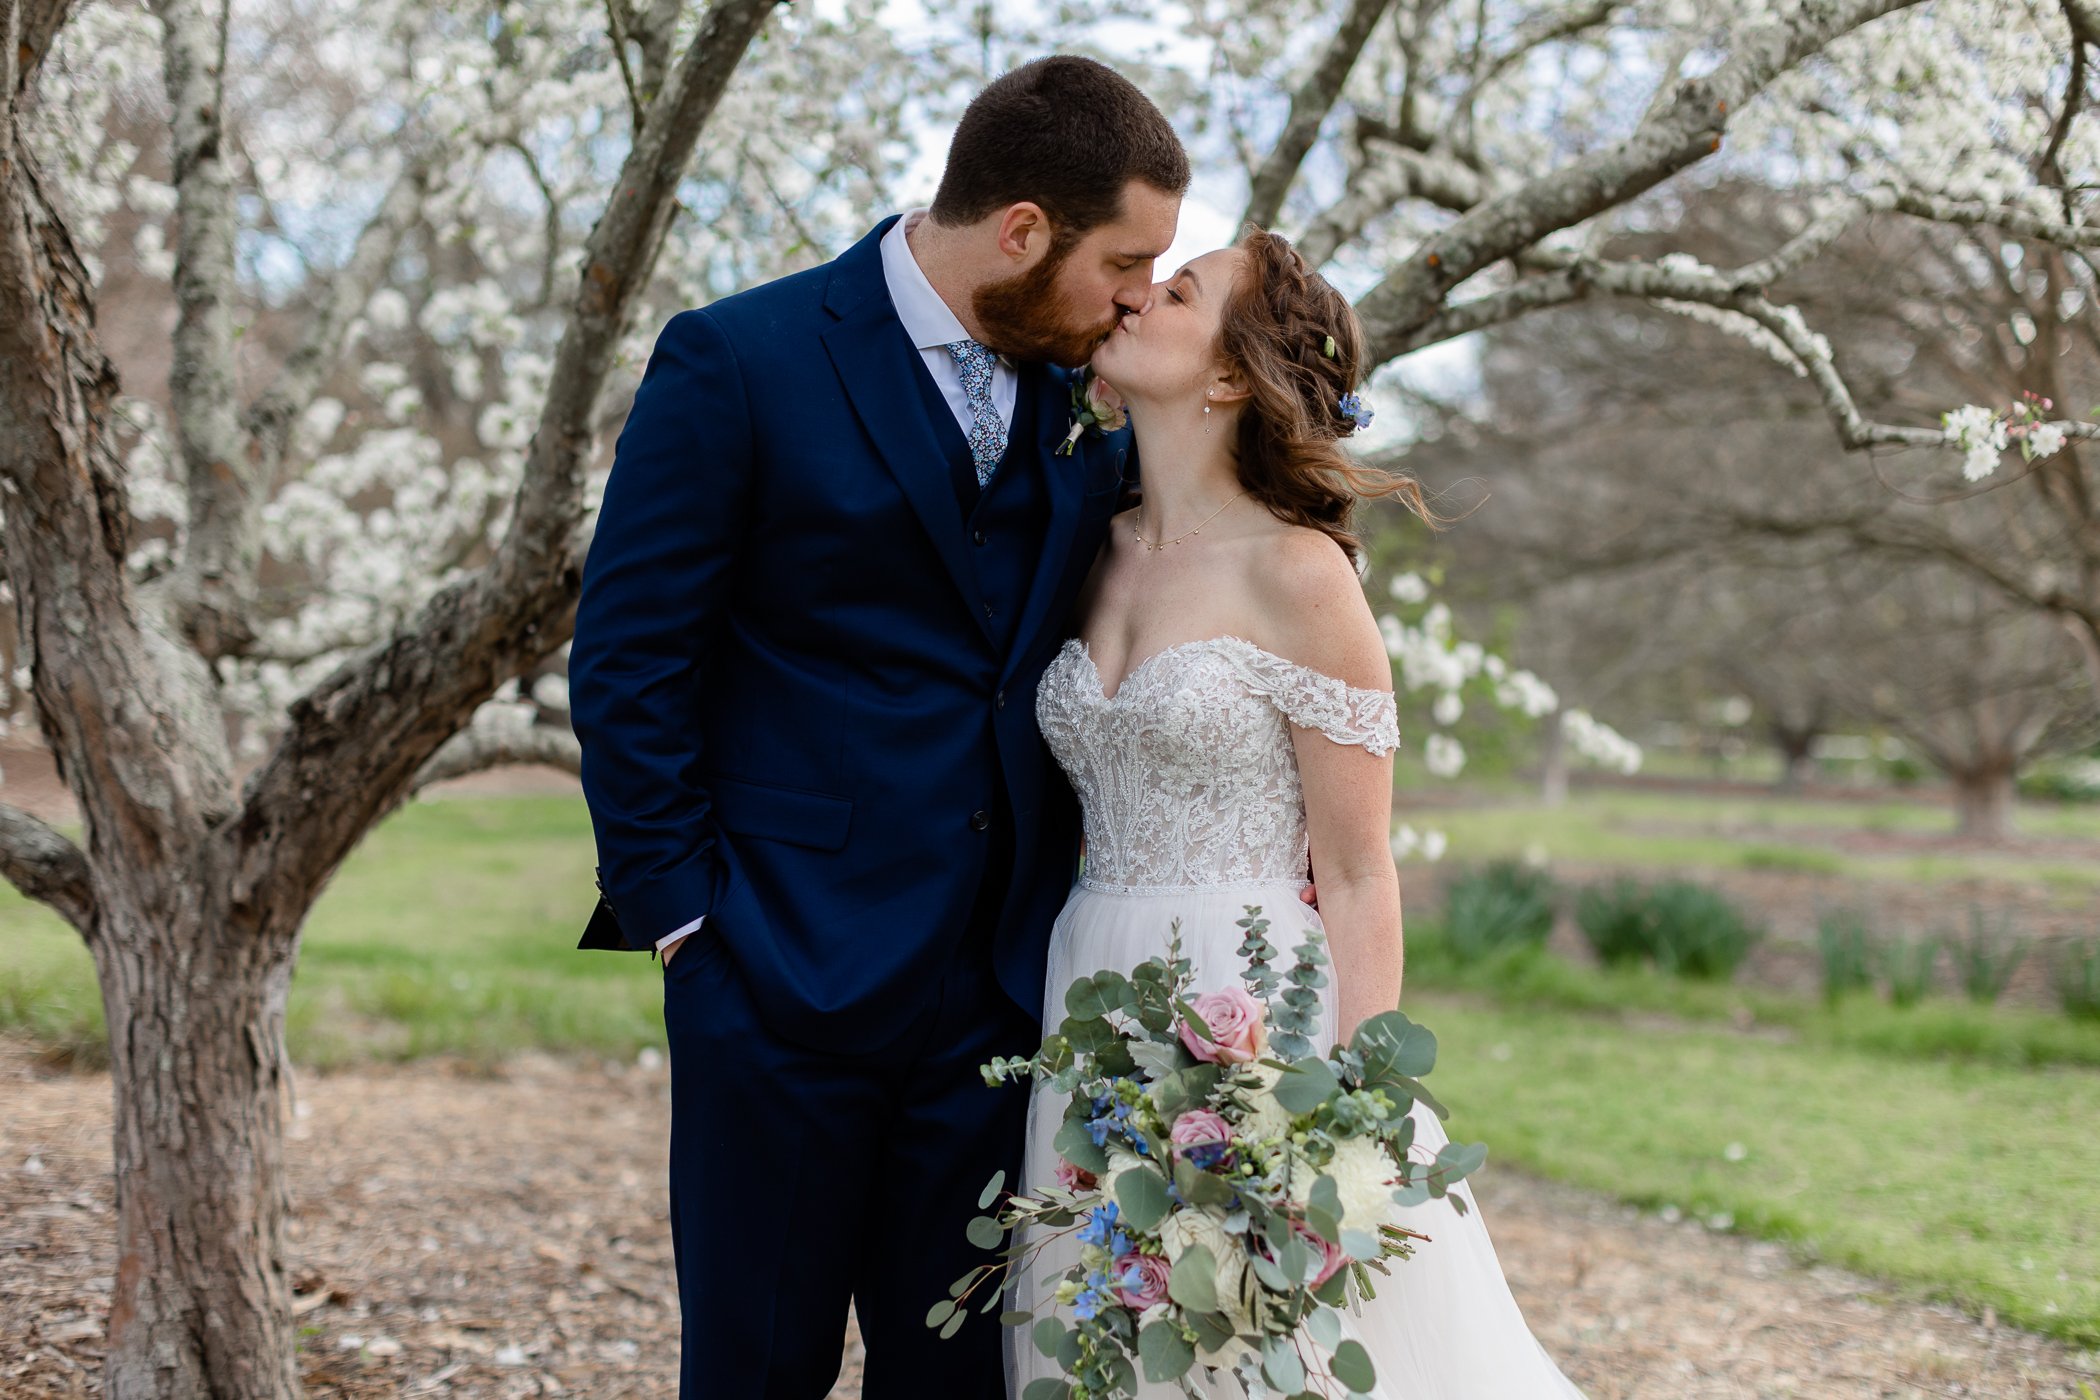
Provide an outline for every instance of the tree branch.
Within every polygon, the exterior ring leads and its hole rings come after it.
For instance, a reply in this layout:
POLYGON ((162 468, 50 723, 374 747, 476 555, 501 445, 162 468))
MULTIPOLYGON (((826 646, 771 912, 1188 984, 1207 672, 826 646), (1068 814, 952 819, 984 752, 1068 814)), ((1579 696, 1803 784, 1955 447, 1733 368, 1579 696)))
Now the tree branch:
POLYGON ((1379 20, 1393 4, 1393 0, 1352 0, 1348 13, 1312 73, 1292 96, 1288 118, 1277 142, 1252 178, 1249 199, 1241 220, 1267 229, 1276 222, 1287 192, 1379 20))
POLYGON ((290 725, 267 760, 251 775, 237 833, 234 903, 302 902, 344 857, 376 817, 396 805, 434 753, 459 730, 502 681, 521 673, 569 635, 580 577, 584 473, 595 444, 593 417, 621 337, 652 272, 677 203, 676 190, 709 118, 777 0, 717 0, 649 108, 598 224, 586 242, 580 280, 554 358, 549 391, 526 460, 508 532, 484 569, 433 596, 406 628, 349 659, 290 707, 290 725))
POLYGON ((86 938, 94 938, 96 909, 87 859, 79 847, 51 826, 17 807, 0 803, 0 874, 25 896, 50 906, 86 938))
POLYGON ((1729 57, 1710 76, 1683 82, 1623 140, 1480 205, 1426 240, 1407 261, 1364 297, 1359 307, 1373 346, 1372 365, 1389 360, 1412 329, 1432 317, 1450 290, 1487 266, 1512 255, 1551 232, 1580 222, 1639 194, 1718 149, 1728 116, 1774 79, 1844 35, 1881 16, 1919 4, 1922 0, 1807 0, 1783 19, 1753 23, 1739 32, 1729 57))
POLYGON ((503 766, 533 764, 551 766, 573 774, 581 774, 581 748, 572 731, 546 725, 533 725, 510 732, 487 731, 470 728, 452 737, 426 763, 410 782, 409 795, 417 794, 432 784, 503 766))
POLYGON ((223 0, 214 14, 205 12, 206 0, 152 0, 162 28, 164 82, 170 110, 171 178, 177 198, 177 236, 172 284, 177 305, 169 383, 176 443, 185 468, 190 511, 178 592, 189 603, 179 625, 207 656, 226 655, 253 639, 244 596, 260 547, 250 522, 260 511, 257 465, 248 452, 237 403, 234 328, 236 211, 223 117, 226 10, 223 0))

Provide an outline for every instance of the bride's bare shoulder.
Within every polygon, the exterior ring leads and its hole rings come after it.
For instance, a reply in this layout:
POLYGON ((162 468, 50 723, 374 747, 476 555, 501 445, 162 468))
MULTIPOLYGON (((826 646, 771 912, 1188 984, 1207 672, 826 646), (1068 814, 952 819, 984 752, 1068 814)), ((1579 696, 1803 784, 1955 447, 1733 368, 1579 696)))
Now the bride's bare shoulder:
POLYGON ((1261 545, 1249 571, 1248 585, 1262 612, 1265 632, 1276 642, 1270 649, 1298 664, 1359 686, 1381 689, 1391 688, 1390 664, 1355 565, 1341 544, 1320 530, 1288 524, 1261 545))

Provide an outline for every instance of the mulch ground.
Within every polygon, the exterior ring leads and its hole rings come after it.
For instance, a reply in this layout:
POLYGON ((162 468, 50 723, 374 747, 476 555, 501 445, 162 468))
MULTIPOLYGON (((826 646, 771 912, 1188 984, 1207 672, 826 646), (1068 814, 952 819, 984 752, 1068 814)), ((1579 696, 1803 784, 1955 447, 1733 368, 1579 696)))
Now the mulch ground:
MULTIPOLYGON (((428 1063, 303 1077, 290 1127, 291 1252, 305 1379, 314 1397, 667 1397, 676 1391, 677 1313, 664 1203, 668 1076, 658 1057, 628 1065, 521 1057, 488 1074, 428 1063)), ((1886 1286, 1827 1268, 1799 1266, 1777 1247, 1670 1221, 1492 1166, 1474 1180, 1504 1266, 1533 1329, 1593 1400, 1936 1396, 2071 1400, 2100 1359, 1939 1306, 1895 1296, 1886 1286)), ((98 1395, 103 1330, 114 1269, 107 1076, 45 1071, 27 1047, 0 1041, 0 1396, 20 1400, 98 1395)), ((850 1336, 836 1398, 858 1397, 856 1344, 850 1336)))

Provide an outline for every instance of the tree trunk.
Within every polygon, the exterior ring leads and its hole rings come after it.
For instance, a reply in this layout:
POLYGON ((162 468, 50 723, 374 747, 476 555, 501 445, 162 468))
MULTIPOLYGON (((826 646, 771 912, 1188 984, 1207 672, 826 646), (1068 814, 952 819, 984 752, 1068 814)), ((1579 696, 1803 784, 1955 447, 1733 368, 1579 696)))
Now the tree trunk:
POLYGON ((1540 799, 1547 807, 1558 807, 1566 802, 1568 794, 1568 762, 1563 710, 1557 706, 1543 718, 1540 731, 1540 799))
POLYGON ((113 1400, 291 1400, 301 1394, 286 1259, 282 1100, 287 1074, 282 1035, 293 940, 238 926, 223 909, 226 872, 208 870, 209 861, 174 862, 188 874, 180 883, 144 878, 136 887, 111 889, 108 871, 99 882, 107 936, 97 941, 112 1059, 118 1252, 109 1326, 104 1392, 113 1400))
POLYGON ((1813 768, 1811 749, 1817 734, 1813 729, 1796 729, 1775 725, 1770 730, 1772 740, 1782 760, 1782 767, 1775 789, 1783 793, 1795 793, 1802 789, 1813 768))
POLYGON ((1975 840, 1996 843, 2007 841, 2012 834, 2012 815, 2015 802, 2014 774, 2010 767, 1996 766, 1990 768, 1951 774, 1955 786, 1959 834, 1975 840))

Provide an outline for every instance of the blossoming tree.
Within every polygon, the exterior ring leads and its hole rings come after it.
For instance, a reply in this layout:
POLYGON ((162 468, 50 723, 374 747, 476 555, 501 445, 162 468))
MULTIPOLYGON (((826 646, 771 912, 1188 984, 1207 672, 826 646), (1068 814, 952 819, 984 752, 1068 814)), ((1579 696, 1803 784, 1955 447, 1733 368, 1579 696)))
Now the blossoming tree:
POLYGON ((733 274, 756 242, 720 239, 690 198, 728 225, 770 214, 769 242, 792 247, 785 220, 835 197, 858 204, 883 167, 854 105, 904 71, 875 33, 810 19, 769 45, 774 0, 722 0, 694 16, 677 4, 308 6, 282 27, 195 0, 132 5, 6 0, 0 18, 0 489, 7 578, 37 720, 83 816, 85 845, 14 808, 0 809, 0 873, 71 922, 95 957, 108 1020, 116 1104, 117 1248, 105 1388, 111 1396, 283 1397, 299 1393, 285 1256, 281 1115, 284 999, 306 910, 362 833, 407 795, 480 705, 560 645, 576 593, 603 391, 654 297, 689 298, 708 263, 733 274), (260 208, 280 226, 333 192, 372 197, 334 272, 308 280, 303 325, 287 353, 254 367, 241 354, 260 208), (175 309, 166 418, 126 401, 96 329, 99 228, 129 202, 138 259, 171 277, 175 309), (477 413, 478 462, 448 461, 391 424, 411 412, 416 384, 356 349, 404 328, 407 281, 431 340, 460 348, 445 384, 477 413), (275 665, 297 679, 273 744, 238 784, 224 716, 275 665), (109 98, 158 68, 165 182, 130 170, 139 147, 113 137, 109 98), (545 241, 518 267, 502 193, 524 181, 546 204, 545 241), (795 136, 798 120, 821 133, 798 172, 750 147, 795 136), (349 517, 383 547, 336 554, 313 525, 349 517), (352 432, 326 391, 348 375, 376 409, 352 432), (271 93, 233 56, 288 52, 271 93), (675 222, 685 285, 661 286, 656 269, 675 222), (391 487, 391 519, 351 509, 375 485, 391 487), (403 263, 452 267, 452 285, 420 284, 403 263), (275 595, 303 584, 311 607, 285 610, 275 595), (244 122, 249 106, 275 102, 276 123, 244 122), (792 182, 776 205, 762 180, 792 182))

